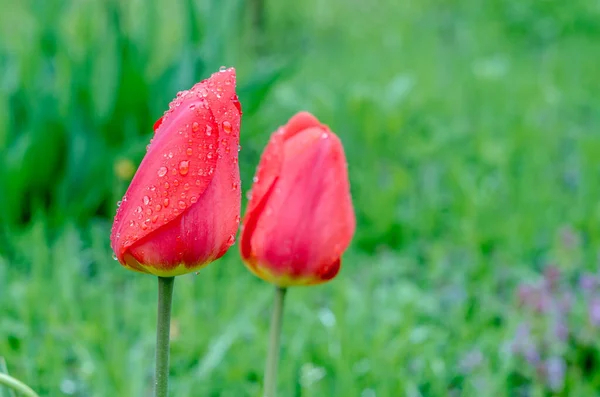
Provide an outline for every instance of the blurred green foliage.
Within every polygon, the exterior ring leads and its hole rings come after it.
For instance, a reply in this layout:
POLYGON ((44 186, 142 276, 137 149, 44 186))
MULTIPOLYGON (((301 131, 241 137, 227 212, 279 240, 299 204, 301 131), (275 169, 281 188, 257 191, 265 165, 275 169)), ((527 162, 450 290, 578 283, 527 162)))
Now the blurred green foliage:
MULTIPOLYGON (((594 0, 386 1, 307 0, 302 2, 265 1, 264 27, 254 29, 251 1, 116 1, 4 0, 0 18, 0 355, 5 356, 12 374, 28 381, 46 396, 146 395, 152 364, 154 286, 152 278, 126 272, 111 261, 108 240, 111 218, 151 135, 151 127, 178 90, 186 89, 222 65, 235 65, 243 111, 240 166, 246 191, 268 135, 298 110, 308 109, 340 135, 346 149, 358 222, 357 235, 339 279, 322 287, 291 292, 284 341, 281 390, 285 396, 348 396, 543 395, 546 387, 535 378, 511 378, 518 363, 503 348, 524 316, 513 303, 513 287, 521 280, 537 279, 540 268, 552 261, 568 274, 584 269, 597 271, 600 236, 600 78, 600 3, 594 0), (566 226, 582 240, 576 250, 563 250, 559 236, 566 226), (483 356, 475 367, 459 364, 474 351, 483 356)), ((173 347, 173 395, 259 396, 270 289, 243 270, 235 251, 197 276, 179 277, 175 295, 175 318, 181 331, 173 347)), ((576 367, 569 367, 563 395, 593 396, 596 385, 576 367)))

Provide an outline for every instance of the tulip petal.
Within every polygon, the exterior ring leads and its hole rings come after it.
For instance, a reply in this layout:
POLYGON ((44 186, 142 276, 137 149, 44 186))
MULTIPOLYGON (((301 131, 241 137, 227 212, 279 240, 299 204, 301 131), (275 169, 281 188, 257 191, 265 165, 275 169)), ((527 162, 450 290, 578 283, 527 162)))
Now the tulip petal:
POLYGON ((339 269, 339 261, 341 254, 347 247, 354 232, 355 222, 349 194, 349 184, 346 175, 346 163, 342 148, 338 138, 327 130, 312 127, 286 141, 284 147, 284 159, 279 177, 268 195, 268 201, 256 210, 258 219, 252 231, 249 244, 253 249, 258 268, 263 264, 268 265, 270 273, 281 278, 278 283, 285 282, 286 285, 311 284, 325 281, 335 276, 339 269))
POLYGON ((326 128, 313 115, 305 111, 303 111, 296 114, 291 118, 283 129, 285 130, 285 139, 289 139, 295 135, 299 132, 312 127, 321 127, 326 128))
POLYGON ((217 161, 220 156, 227 155, 233 150, 236 159, 235 166, 228 170, 232 179, 237 178, 239 185, 239 169, 237 173, 237 146, 239 139, 239 111, 232 100, 235 95, 235 70, 229 69, 222 72, 216 73, 209 79, 196 84, 191 90, 180 93, 176 99, 172 101, 167 112, 155 125, 155 136, 117 211, 111 237, 114 252, 121 263, 125 264, 124 255, 131 246, 143 240, 160 229, 167 226, 178 217, 182 216, 201 201, 217 171, 217 161))

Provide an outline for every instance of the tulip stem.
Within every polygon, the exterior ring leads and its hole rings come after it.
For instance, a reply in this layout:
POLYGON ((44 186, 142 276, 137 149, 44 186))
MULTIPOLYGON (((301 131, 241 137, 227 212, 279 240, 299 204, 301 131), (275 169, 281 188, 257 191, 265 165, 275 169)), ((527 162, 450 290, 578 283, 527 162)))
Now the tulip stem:
POLYGON ((168 393, 169 359, 170 323, 172 300, 174 281, 174 277, 158 277, 158 297, 157 328, 156 351, 155 384, 155 397, 167 397, 168 393))
POLYGON ((39 397, 37 393, 28 386, 22 382, 14 378, 9 375, 2 373, 0 373, 0 384, 18 392, 21 395, 28 397, 39 397))
POLYGON ((270 340, 265 372, 264 387, 264 397, 275 397, 277 390, 277 377, 280 346, 280 339, 282 323, 284 300, 287 289, 288 288, 276 286, 275 293, 275 298, 272 315, 270 329, 270 340))

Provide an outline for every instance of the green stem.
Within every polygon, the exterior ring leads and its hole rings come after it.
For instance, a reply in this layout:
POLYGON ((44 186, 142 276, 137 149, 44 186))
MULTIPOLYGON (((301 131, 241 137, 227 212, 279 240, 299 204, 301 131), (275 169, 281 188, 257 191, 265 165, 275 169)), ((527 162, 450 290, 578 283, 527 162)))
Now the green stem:
POLYGON ((277 376, 280 346, 280 340, 283 312, 284 299, 287 290, 286 288, 277 286, 275 292, 275 298, 271 321, 269 349, 268 353, 265 373, 264 386, 264 397, 275 397, 277 390, 277 376))
POLYGON ((157 323, 156 356, 155 379, 155 397, 167 397, 168 393, 169 359, 170 318, 171 314, 172 299, 174 282, 174 277, 158 277, 158 310, 157 323))
POLYGON ((37 393, 33 391, 30 387, 18 380, 4 373, 0 373, 0 384, 8 387, 27 397, 39 397, 37 393))

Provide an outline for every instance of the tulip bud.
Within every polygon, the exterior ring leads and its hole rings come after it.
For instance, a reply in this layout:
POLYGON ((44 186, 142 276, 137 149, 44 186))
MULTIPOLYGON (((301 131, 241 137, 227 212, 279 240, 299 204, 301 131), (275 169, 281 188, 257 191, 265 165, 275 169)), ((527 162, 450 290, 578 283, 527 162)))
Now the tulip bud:
POLYGON ((350 195, 346 161, 342 145, 338 137, 309 113, 301 112, 290 119, 288 124, 274 133, 260 160, 243 223, 240 246, 242 258, 249 269, 259 277, 282 287, 323 283, 335 277, 340 268, 340 257, 351 241, 355 228, 355 219, 350 195))
POLYGON ((155 134, 141 163, 117 211, 111 234, 111 244, 116 257, 121 264, 133 270, 165 277, 191 272, 222 256, 235 241, 235 234, 238 227, 241 197, 238 161, 238 150, 241 109, 235 90, 235 70, 231 68, 221 70, 186 91, 180 92, 154 126, 155 134))

